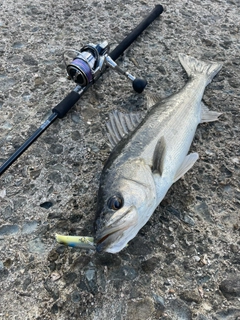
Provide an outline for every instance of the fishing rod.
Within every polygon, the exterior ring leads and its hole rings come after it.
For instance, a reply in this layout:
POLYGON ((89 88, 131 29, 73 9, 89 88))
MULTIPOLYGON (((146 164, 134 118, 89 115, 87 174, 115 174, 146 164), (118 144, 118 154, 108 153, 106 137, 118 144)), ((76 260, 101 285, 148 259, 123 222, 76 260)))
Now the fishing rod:
POLYGON ((59 104, 52 109, 52 113, 48 118, 13 154, 9 159, 4 162, 0 168, 0 176, 6 171, 8 167, 12 165, 20 156, 57 118, 62 119, 67 113, 87 90, 91 86, 95 83, 106 70, 109 67, 115 70, 123 75, 131 81, 134 90, 139 93, 143 91, 147 83, 146 80, 135 77, 128 72, 119 67, 115 61, 120 57, 123 53, 136 39, 163 11, 163 7, 161 5, 157 5, 150 13, 128 36, 119 43, 115 49, 109 53, 109 46, 107 41, 97 44, 93 44, 91 43, 84 46, 79 51, 71 49, 66 50, 63 54, 63 58, 67 71, 69 79, 73 80, 77 85, 59 104))

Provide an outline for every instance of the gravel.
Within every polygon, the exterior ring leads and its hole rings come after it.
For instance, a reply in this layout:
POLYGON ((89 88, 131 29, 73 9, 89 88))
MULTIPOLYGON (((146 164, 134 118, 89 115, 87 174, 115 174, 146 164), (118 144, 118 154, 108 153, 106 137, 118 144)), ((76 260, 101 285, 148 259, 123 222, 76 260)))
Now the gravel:
MULTIPOLYGON (((55 121, 46 131, 0 178, 0 319, 117 320, 155 320, 160 319, 231 320, 240 318, 240 216, 240 156, 239 141, 240 137, 239 100, 240 95, 239 12, 240 6, 237 0, 170 1, 163 0, 164 12, 133 44, 119 60, 119 65, 149 82, 143 94, 137 94, 123 77, 110 70, 85 94, 64 119, 55 121), (105 127, 109 112, 115 109, 126 112, 146 110, 147 92, 164 98, 180 89, 187 80, 187 75, 180 65, 177 55, 180 51, 198 58, 223 63, 223 68, 206 89, 203 99, 210 109, 223 113, 219 122, 200 124, 190 151, 199 152, 200 158, 190 172, 174 184, 149 221, 123 251, 116 255, 103 254, 59 246, 54 237, 55 233, 88 236, 92 235, 100 173, 110 152, 105 127)), ((112 49, 151 11, 155 4, 153 0, 55 1, 3 0, 0 5, 0 163, 7 159, 49 116, 53 107, 61 101, 75 86, 67 77, 61 55, 66 48, 80 49, 85 44, 108 40, 112 49)))

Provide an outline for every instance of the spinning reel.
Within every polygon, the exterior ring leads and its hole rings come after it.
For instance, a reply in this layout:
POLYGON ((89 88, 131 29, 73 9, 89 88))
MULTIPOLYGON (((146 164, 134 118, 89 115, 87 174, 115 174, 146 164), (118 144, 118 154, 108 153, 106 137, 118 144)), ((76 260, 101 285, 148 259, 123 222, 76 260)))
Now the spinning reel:
POLYGON ((103 72, 103 71, 107 66, 110 67, 126 77, 132 82, 133 88, 136 92, 141 93, 144 89, 147 84, 147 80, 136 78, 128 72, 119 67, 115 61, 108 55, 109 51, 109 46, 107 41, 105 41, 96 45, 92 44, 85 45, 80 51, 78 51, 71 49, 66 50, 63 54, 63 59, 70 79, 71 79, 81 87, 85 87, 96 81, 100 76, 103 72))
POLYGON ((63 55, 64 60, 69 78, 73 80, 77 85, 63 100, 52 109, 52 114, 45 121, 0 167, 0 176, 4 173, 9 166, 43 133, 57 118, 62 119, 91 85, 103 74, 107 67, 110 67, 126 77, 132 82, 133 88, 136 92, 141 93, 144 89, 147 83, 147 80, 136 78, 128 72, 120 68, 115 61, 120 57, 123 53, 147 27, 163 12, 163 8, 161 5, 157 5, 150 13, 129 35, 118 44, 116 48, 109 53, 109 46, 107 40, 97 45, 91 44, 85 45, 80 51, 72 50, 66 50, 63 55))

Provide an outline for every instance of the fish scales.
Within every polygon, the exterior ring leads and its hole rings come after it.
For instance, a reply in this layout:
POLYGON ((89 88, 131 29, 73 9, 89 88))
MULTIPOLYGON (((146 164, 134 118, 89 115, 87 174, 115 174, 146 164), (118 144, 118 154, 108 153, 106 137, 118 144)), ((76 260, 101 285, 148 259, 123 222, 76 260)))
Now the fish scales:
POLYGON ((221 64, 204 62, 180 53, 179 58, 190 79, 179 92, 156 103, 148 112, 144 119, 131 131, 120 140, 118 136, 112 136, 114 141, 118 141, 105 165, 101 175, 98 196, 98 208, 96 216, 96 247, 98 252, 105 251, 115 253, 121 251, 148 220, 173 183, 186 173, 193 165, 198 158, 198 153, 192 153, 187 156, 198 124, 203 121, 207 122, 217 120, 220 113, 210 111, 201 101, 206 86, 218 72, 221 68, 221 64))
MULTIPOLYGON (((104 252, 116 253, 125 248, 129 241, 134 238, 149 219, 158 205, 162 201, 172 184, 184 175, 194 164, 198 158, 197 152, 188 154, 198 123, 216 121, 221 113, 209 110, 201 101, 205 88, 221 68, 221 64, 204 62, 183 54, 179 54, 179 60, 189 76, 189 80, 179 92, 157 102, 154 97, 148 100, 155 103, 141 121, 142 115, 124 114, 116 110, 110 115, 110 120, 107 124, 109 141, 114 148, 106 162, 101 175, 98 196, 97 209, 95 221, 95 244, 97 252, 104 252)), ((76 244, 65 237, 64 242, 71 241, 71 245, 76 244)))

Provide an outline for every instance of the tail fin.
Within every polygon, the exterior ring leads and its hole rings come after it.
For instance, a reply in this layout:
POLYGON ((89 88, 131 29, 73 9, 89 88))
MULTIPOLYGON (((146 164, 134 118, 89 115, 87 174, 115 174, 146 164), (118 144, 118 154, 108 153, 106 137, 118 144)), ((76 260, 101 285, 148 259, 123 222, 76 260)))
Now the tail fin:
POLYGON ((180 53, 179 55, 179 59, 183 67, 186 71, 189 77, 194 77, 200 74, 205 75, 206 77, 207 84, 206 85, 210 83, 214 77, 220 70, 222 67, 222 65, 218 63, 213 63, 201 61, 194 58, 190 56, 180 53))

